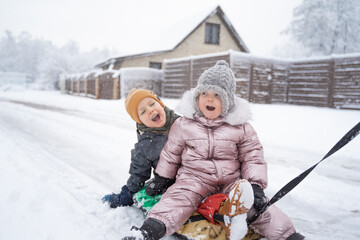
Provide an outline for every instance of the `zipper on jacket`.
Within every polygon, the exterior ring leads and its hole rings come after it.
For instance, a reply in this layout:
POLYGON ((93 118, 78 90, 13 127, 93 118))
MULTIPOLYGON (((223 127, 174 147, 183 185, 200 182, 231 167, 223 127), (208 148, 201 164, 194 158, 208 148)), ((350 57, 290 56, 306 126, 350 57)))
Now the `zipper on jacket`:
POLYGON ((208 127, 209 144, 209 151, 208 156, 209 154, 209 160, 212 160, 214 156, 214 142, 213 129, 210 127, 208 127))

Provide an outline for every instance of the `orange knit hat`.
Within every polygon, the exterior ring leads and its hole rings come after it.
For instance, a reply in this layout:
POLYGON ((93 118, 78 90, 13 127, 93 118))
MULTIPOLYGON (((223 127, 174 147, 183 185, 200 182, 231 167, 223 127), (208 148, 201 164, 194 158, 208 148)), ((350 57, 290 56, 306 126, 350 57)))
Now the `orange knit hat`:
POLYGON ((134 121, 135 121, 140 124, 142 124, 138 115, 137 111, 137 107, 141 100, 142 100, 147 97, 151 98, 155 100, 164 108, 166 108, 164 104, 157 95, 150 91, 145 89, 139 89, 133 88, 128 95, 125 100, 125 106, 128 113, 134 121))

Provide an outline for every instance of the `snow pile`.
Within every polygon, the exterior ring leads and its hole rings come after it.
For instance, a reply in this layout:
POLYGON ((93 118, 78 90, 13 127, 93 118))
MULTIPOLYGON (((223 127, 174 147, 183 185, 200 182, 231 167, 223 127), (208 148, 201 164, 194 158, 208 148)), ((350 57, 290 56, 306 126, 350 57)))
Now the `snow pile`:
POLYGON ((120 73, 121 75, 120 79, 121 83, 121 96, 126 96, 130 92, 132 88, 140 88, 151 89, 157 94, 161 94, 161 81, 163 77, 163 71, 158 69, 147 68, 125 68, 121 69, 120 73))

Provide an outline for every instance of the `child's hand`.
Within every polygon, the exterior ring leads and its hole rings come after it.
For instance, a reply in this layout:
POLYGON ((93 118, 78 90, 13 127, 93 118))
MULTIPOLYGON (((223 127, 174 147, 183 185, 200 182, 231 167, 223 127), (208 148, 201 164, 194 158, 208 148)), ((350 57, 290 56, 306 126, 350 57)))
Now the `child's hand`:
POLYGON ((102 198, 103 203, 106 203, 107 202, 111 208, 115 208, 121 206, 120 198, 120 194, 117 194, 114 193, 106 195, 102 198))
POLYGON ((161 194, 165 192, 169 186, 171 186, 174 182, 174 180, 166 178, 164 178, 156 174, 155 173, 155 177, 154 181, 149 184, 146 189, 146 194, 150 196, 153 196, 161 194))
POLYGON ((102 198, 103 203, 107 202, 111 208, 114 208, 122 206, 129 206, 133 205, 133 194, 131 193, 126 185, 124 185, 120 194, 116 194, 114 193, 106 195, 102 198))
POLYGON ((113 195, 114 195, 114 193, 112 194, 108 194, 103 197, 102 199, 103 203, 108 202, 110 201, 110 197, 113 195))
POLYGON ((263 190, 260 186, 256 184, 252 184, 252 186, 254 194, 254 205, 253 203, 254 208, 258 211, 260 211, 267 202, 267 199, 263 190))

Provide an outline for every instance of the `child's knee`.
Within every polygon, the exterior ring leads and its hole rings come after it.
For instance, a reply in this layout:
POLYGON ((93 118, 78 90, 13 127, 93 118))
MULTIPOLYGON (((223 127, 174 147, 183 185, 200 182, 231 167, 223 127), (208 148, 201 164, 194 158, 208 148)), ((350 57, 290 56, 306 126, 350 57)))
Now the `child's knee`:
POLYGON ((249 226, 264 236, 269 240, 284 240, 292 234, 296 232, 296 231, 289 217, 278 208, 276 206, 272 205, 253 223, 249 226))

